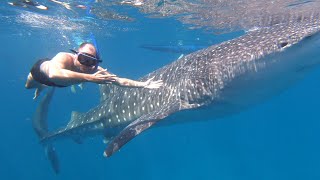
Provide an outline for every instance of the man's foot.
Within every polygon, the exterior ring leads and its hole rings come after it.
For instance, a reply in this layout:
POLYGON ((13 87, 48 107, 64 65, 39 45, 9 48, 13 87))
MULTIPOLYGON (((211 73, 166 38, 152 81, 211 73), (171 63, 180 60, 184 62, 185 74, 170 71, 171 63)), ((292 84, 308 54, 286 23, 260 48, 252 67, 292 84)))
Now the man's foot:
POLYGON ((42 91, 46 86, 45 85, 41 85, 37 88, 36 88, 33 99, 35 99, 39 96, 42 91))

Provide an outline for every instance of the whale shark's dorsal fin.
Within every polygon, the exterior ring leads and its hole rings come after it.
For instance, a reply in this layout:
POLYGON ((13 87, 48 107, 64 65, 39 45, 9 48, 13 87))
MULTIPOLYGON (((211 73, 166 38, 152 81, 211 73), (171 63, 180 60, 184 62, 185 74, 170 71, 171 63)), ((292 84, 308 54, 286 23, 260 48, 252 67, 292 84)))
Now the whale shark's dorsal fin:
POLYGON ((100 95, 100 102, 104 101, 110 97, 110 94, 113 93, 114 86, 110 84, 101 84, 99 85, 100 95))
MULTIPOLYGON (((67 127, 71 127, 79 125, 82 120, 83 120, 82 118, 84 115, 84 113, 73 111, 72 111, 71 115, 71 119, 68 124, 67 127)), ((78 144, 82 144, 83 140, 81 136, 73 136, 72 139, 78 144)))
POLYGON ((80 121, 81 117, 81 115, 82 117, 84 113, 73 111, 72 111, 71 115, 71 119, 68 124, 67 126, 69 126, 77 122, 78 121, 80 121))
POLYGON ((117 151, 124 145, 136 136, 145 130, 149 128, 157 122, 165 118, 171 114, 180 110, 180 103, 178 102, 173 102, 160 109, 158 109, 150 113, 144 115, 139 118, 131 123, 125 128, 109 143, 107 148, 104 153, 104 156, 108 157, 112 155, 113 153, 117 151))

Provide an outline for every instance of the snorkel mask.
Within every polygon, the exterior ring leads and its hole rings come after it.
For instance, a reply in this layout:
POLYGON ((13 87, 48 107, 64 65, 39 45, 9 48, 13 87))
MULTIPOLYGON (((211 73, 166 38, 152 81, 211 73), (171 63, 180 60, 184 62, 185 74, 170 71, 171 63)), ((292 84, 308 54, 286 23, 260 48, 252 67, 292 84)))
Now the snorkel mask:
POLYGON ((97 57, 87 53, 81 52, 75 51, 77 50, 70 49, 70 51, 78 55, 78 60, 82 65, 90 67, 94 66, 98 66, 99 63, 103 61, 97 57))

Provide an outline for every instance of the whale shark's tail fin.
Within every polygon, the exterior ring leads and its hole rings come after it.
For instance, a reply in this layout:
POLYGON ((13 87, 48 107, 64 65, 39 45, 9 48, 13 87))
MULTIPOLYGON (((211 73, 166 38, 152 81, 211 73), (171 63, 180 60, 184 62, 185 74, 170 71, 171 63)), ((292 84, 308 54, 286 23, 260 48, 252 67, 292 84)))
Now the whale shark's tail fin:
MULTIPOLYGON (((33 128, 38 136, 40 140, 48 134, 47 117, 49 105, 51 101, 54 92, 54 88, 50 88, 47 93, 39 103, 39 104, 33 116, 32 122, 33 124, 33 128)), ((60 168, 59 167, 59 163, 57 155, 55 150, 52 144, 46 143, 48 144, 44 144, 45 151, 46 155, 48 158, 55 173, 59 173, 60 168)))
POLYGON ((51 166, 56 174, 58 174, 60 171, 59 160, 56 152, 54 147, 50 144, 48 144, 44 146, 45 149, 45 153, 47 157, 50 162, 51 166))

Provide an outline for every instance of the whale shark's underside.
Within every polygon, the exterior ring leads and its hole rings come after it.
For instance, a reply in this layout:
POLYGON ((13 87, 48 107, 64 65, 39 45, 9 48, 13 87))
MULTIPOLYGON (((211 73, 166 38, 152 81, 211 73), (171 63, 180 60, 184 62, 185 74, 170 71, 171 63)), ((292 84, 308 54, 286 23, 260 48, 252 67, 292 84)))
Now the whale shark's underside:
POLYGON ((154 76, 154 80, 164 80, 164 85, 158 89, 128 88, 111 85, 100 85, 101 103, 86 113, 73 112, 70 122, 64 127, 45 136, 41 142, 45 144, 50 143, 61 138, 71 138, 78 141, 87 136, 101 134, 110 142, 104 152, 104 156, 110 156, 129 141, 142 132, 157 123, 161 124, 214 119, 234 114, 259 103, 283 91, 302 78, 308 72, 320 63, 320 38, 319 34, 320 26, 319 16, 314 15, 310 18, 303 17, 297 21, 279 24, 269 27, 265 27, 250 31, 244 35, 232 40, 200 50, 185 56, 141 78, 142 82, 154 76))

